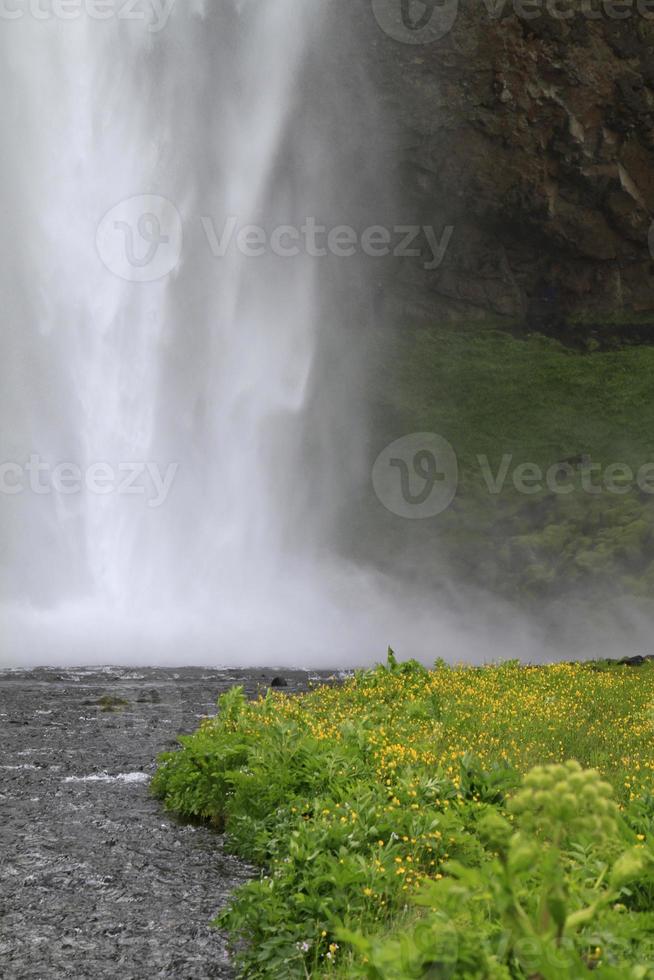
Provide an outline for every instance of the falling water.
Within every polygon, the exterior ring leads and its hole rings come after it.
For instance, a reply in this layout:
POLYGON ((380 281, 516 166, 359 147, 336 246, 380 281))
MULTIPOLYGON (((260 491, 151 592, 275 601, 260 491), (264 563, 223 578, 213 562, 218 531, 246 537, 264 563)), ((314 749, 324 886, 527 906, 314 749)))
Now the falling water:
MULTIPOLYGON (((346 216, 362 185, 361 155, 352 150, 367 130, 353 97, 339 91, 324 4, 318 0, 217 3, 179 3, 165 24, 121 19, 36 20, 29 15, 2 24, 3 123, 11 146, 1 165, 6 240, 1 271, 4 317, 1 460, 44 464, 37 483, 46 486, 55 466, 70 462, 85 475, 121 474, 77 493, 27 491, 2 496, 2 532, 8 545, 2 565, 3 633, 8 659, 111 658, 296 656, 323 647, 322 630, 330 632, 325 580, 317 581, 317 562, 327 546, 343 492, 356 469, 360 426, 353 416, 358 340, 350 328, 362 291, 360 275, 337 268, 324 275, 315 256, 246 255, 235 243, 218 255, 225 227, 255 225, 270 235, 275 228, 346 216), (127 480, 140 466, 143 494, 128 493, 127 480), (358 284, 344 303, 349 278, 358 284)), ((371 157, 365 179, 379 166, 371 157)))
MULTIPOLYGON (((377 270, 362 259, 317 255, 305 236, 297 255, 283 255, 295 231, 314 225, 363 227, 382 223, 391 192, 392 155, 385 144, 383 116, 367 79, 352 6, 312 0, 190 0, 153 5, 143 21, 114 15, 100 21, 84 13, 72 20, 24 15, 0 24, 0 108, 7 149, 0 163, 4 242, 0 270, 3 316, 0 401, 5 488, 22 477, 23 492, 1 494, 0 633, 3 663, 279 663, 343 665, 371 660, 391 641, 413 655, 451 654, 447 617, 414 593, 410 602, 380 577, 342 557, 348 509, 370 475, 363 390, 377 270), (231 226, 247 237, 224 247, 231 226)), ((476 640, 465 634, 466 655, 489 649, 484 629, 476 640)))

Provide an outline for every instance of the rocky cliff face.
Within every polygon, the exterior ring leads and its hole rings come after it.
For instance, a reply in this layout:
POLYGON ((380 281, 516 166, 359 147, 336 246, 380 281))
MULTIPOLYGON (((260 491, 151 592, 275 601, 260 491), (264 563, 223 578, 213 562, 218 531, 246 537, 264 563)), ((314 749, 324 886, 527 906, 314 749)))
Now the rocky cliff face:
POLYGON ((509 1, 492 9, 490 0, 443 0, 450 8, 405 0, 361 0, 357 12, 371 72, 390 119, 399 152, 399 194, 407 220, 455 228, 441 267, 427 270, 419 259, 398 259, 388 296, 414 319, 466 319, 499 317, 505 324, 575 334, 583 338, 654 334, 654 264, 648 240, 654 205, 654 4, 622 2, 600 6, 593 0, 542 0, 509 1), (407 25, 415 42, 432 19, 447 14, 453 24, 439 38, 408 44, 407 25), (389 18, 395 6, 397 31, 389 18))

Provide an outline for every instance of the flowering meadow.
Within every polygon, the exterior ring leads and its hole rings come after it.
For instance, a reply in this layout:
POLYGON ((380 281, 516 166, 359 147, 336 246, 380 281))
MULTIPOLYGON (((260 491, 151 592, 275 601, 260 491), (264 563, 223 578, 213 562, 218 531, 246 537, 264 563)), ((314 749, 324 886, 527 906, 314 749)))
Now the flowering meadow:
POLYGON ((168 809, 184 817, 206 820, 225 832, 231 848, 262 871, 238 891, 215 923, 230 932, 243 976, 253 980, 316 977, 404 980, 408 978, 495 978, 639 980, 654 979, 654 662, 635 668, 605 663, 450 668, 440 661, 430 672, 416 662, 398 663, 390 650, 386 664, 298 696, 272 692, 250 703, 239 687, 220 698, 218 716, 206 720, 194 735, 180 737, 181 750, 162 756, 153 787, 168 809))

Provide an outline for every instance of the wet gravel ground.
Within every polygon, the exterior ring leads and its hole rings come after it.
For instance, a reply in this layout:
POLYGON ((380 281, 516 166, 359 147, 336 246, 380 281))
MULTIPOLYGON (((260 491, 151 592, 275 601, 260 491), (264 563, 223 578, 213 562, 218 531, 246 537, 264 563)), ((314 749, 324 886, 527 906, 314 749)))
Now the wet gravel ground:
MULTIPOLYGON (((58 670, 0 671, 0 955, 0 976, 5 980, 58 980, 62 978, 175 978, 181 980, 233 977, 223 936, 208 926, 212 917, 224 906, 232 890, 253 872, 224 851, 224 840, 207 828, 179 824, 165 814, 148 792, 157 754, 174 746, 176 732, 194 730, 203 715, 215 713, 216 697, 235 683, 242 683, 250 696, 267 687, 274 672, 210 670, 204 668, 164 669, 91 668, 58 670), (108 697, 128 702, 117 711, 105 711, 100 701, 108 697)), ((283 672, 290 692, 307 687, 307 673, 283 672)))

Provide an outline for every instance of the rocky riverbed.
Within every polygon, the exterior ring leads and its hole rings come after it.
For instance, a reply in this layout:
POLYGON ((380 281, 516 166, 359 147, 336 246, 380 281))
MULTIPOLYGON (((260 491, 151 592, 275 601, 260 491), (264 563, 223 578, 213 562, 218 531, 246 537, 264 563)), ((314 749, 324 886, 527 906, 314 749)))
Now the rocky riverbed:
MULTIPOLYGON (((210 920, 226 902, 231 891, 253 872, 226 852, 223 839, 205 827, 182 825, 170 818, 148 792, 157 754, 176 745, 176 732, 194 730, 203 715, 214 713, 217 696, 235 683, 243 684, 250 696, 266 688, 277 674, 270 671, 211 670, 204 668, 164 669, 90 668, 0 672, 0 728, 3 737, 0 758, 0 975, 7 980, 58 980, 63 977, 131 980, 160 977, 182 980, 233 977, 223 936, 209 926, 210 920)), ((284 672, 289 692, 307 687, 309 677, 306 673, 284 672)))

